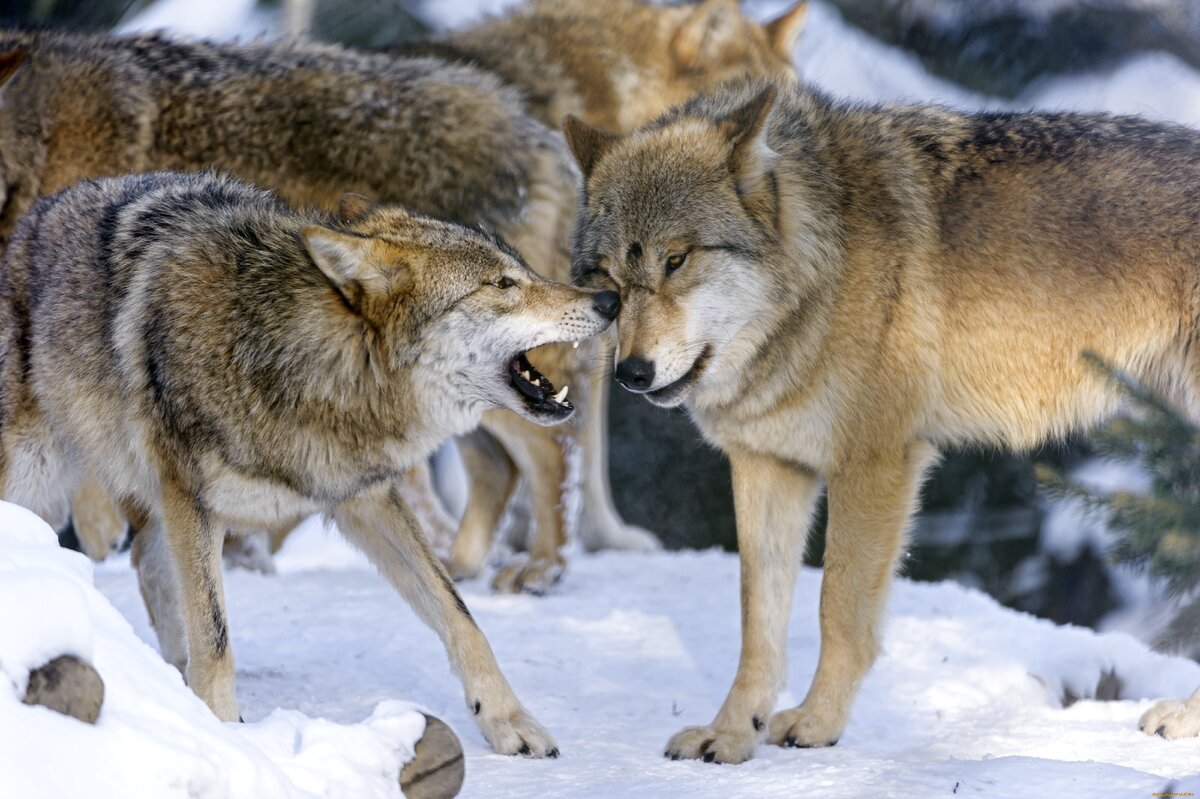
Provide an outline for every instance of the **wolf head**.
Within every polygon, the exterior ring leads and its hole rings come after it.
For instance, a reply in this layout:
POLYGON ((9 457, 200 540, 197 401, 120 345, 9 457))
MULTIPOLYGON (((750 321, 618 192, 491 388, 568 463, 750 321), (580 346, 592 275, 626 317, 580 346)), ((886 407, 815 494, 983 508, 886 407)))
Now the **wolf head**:
POLYGON ((611 95, 598 92, 616 102, 615 106, 591 115, 591 121, 627 130, 649 121, 667 109, 730 80, 748 77, 768 78, 794 75, 793 54, 807 15, 807 2, 798 2, 769 23, 760 23, 742 13, 738 0, 704 0, 694 5, 663 5, 639 1, 605 2, 577 0, 560 5, 568 30, 574 25, 593 33, 571 48, 584 52, 575 59, 590 66, 574 78, 585 85, 591 80, 590 71, 611 83, 611 95), (609 61, 615 55, 620 56, 614 64, 609 61), (600 38, 608 43, 598 48, 600 38))
POLYGON ((572 268, 579 284, 617 289, 622 298, 616 378, 626 388, 663 407, 678 406, 700 387, 714 387, 731 378, 755 351, 790 292, 782 263, 780 186, 775 175, 780 157, 768 147, 767 134, 776 88, 769 84, 696 101, 625 137, 604 132, 570 117, 564 131, 585 177, 584 201, 576 231, 572 268))
POLYGON ((338 291, 349 310, 360 316, 393 369, 410 371, 409 379, 421 391, 435 391, 434 403, 476 409, 507 408, 540 425, 566 420, 575 410, 564 387, 558 390, 529 363, 525 352, 548 343, 574 342, 597 335, 609 326, 620 308, 616 292, 577 288, 541 279, 502 239, 454 224, 417 216, 393 206, 376 206, 366 198, 348 194, 342 201, 339 215, 343 224, 333 227, 310 225, 300 235, 312 259, 338 291))

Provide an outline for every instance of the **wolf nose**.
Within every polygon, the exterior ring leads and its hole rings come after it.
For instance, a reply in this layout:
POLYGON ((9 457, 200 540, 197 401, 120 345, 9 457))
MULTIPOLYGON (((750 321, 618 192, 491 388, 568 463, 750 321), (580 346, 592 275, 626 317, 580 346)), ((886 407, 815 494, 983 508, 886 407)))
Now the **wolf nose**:
POLYGON ((620 309, 620 296, 616 291, 606 290, 598 293, 594 298, 593 305, 595 310, 604 318, 611 320, 616 318, 620 309))
POLYGON ((655 367, 653 363, 639 357, 630 357, 619 363, 615 370, 615 378, 620 385, 627 390, 637 393, 643 393, 649 390, 654 380, 655 367))

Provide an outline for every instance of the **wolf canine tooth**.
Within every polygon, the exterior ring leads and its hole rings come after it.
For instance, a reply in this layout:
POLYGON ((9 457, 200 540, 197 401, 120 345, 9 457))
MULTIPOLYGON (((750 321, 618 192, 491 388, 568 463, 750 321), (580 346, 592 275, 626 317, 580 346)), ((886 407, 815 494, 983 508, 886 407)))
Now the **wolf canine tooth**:
POLYGON ((565 399, 568 393, 569 386, 564 385, 554 397, 555 401, 561 404, 565 399))

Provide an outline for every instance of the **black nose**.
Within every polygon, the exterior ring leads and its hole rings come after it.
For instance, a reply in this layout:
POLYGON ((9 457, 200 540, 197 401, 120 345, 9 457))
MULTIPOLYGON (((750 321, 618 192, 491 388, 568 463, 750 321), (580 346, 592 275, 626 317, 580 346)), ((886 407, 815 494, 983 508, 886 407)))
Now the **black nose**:
POLYGON ((594 298, 593 305, 595 310, 604 318, 611 320, 616 318, 620 309, 620 296, 616 291, 606 290, 598 293, 594 298))
POLYGON ((649 390, 654 380, 655 368, 653 363, 639 357, 630 357, 620 362, 615 369, 615 378, 625 389, 637 393, 643 393, 649 390))

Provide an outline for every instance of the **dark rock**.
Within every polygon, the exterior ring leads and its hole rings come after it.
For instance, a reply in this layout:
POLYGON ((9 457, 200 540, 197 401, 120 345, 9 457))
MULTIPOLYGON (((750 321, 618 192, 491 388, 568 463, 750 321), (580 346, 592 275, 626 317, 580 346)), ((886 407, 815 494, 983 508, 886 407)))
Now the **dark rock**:
POLYGON ((92 665, 73 655, 63 655, 30 672, 26 694, 23 701, 27 704, 40 705, 90 724, 95 723, 100 713, 104 697, 104 684, 99 674, 92 665))
POLYGON ((400 774, 400 786, 406 799, 452 799, 461 789, 465 775, 465 767, 462 745, 453 731, 440 719, 426 715, 426 730, 416 745, 414 759, 406 764, 400 774))

